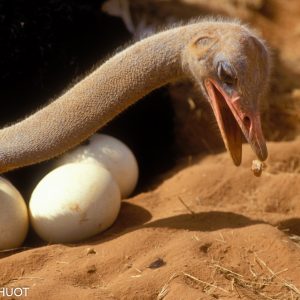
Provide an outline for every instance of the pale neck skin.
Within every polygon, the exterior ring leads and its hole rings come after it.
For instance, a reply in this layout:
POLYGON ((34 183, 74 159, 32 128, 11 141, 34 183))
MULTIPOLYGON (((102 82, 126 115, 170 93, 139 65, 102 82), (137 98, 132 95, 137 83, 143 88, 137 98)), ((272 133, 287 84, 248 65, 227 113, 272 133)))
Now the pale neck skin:
MULTIPOLYGON (((126 108, 153 90, 169 82, 174 81, 186 76, 183 66, 182 57, 183 50, 190 39, 201 30, 201 24, 197 23, 173 29, 155 35, 137 43, 113 57, 55 101, 31 116, 16 124, 0 130, 0 172, 32 164, 52 158, 75 146, 87 138, 126 108)), ((203 23, 203 31, 208 23, 203 23)))

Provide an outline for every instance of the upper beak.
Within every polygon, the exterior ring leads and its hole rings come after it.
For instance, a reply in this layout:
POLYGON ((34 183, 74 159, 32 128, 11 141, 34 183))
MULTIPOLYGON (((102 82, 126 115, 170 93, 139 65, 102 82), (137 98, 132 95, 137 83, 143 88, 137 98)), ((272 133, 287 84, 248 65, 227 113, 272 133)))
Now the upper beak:
POLYGON ((242 157, 242 136, 244 135, 246 139, 252 148, 259 160, 264 161, 268 155, 266 144, 262 131, 259 111, 256 107, 243 104, 243 98, 236 92, 234 92, 229 96, 219 83, 213 79, 205 79, 205 86, 219 127, 226 147, 230 153, 235 165, 240 165, 242 157))

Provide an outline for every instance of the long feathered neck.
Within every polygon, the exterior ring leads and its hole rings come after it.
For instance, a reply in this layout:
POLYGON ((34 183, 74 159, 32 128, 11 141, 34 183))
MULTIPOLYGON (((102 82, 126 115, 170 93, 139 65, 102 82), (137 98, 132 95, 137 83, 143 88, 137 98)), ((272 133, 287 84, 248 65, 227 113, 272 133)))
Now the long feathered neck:
POLYGON ((116 55, 110 59, 83 80, 77 84, 63 95, 47 106, 24 120, 9 127, 0 130, 0 172, 36 163, 56 156, 80 143, 130 105, 151 91, 169 82, 184 76, 181 63, 181 53, 187 42, 196 31, 195 25, 187 25, 156 34, 137 43, 116 55))

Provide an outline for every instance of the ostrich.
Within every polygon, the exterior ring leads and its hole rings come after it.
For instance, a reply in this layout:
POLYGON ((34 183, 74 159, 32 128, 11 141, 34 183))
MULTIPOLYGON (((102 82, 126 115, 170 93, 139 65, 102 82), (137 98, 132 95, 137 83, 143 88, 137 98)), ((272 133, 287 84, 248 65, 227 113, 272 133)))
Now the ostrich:
POLYGON ((112 57, 97 69, 57 99, 32 115, 17 123, 0 130, 0 172, 5 172, 12 169, 40 162, 54 157, 82 142, 126 108, 151 91, 168 83, 186 78, 193 80, 200 88, 211 105, 225 145, 230 154, 235 165, 240 165, 242 157, 242 139, 244 135, 258 158, 263 161, 267 158, 267 149, 260 122, 259 102, 268 84, 270 59, 267 48, 262 40, 251 30, 235 21, 203 20, 166 30, 144 39, 136 43, 112 57))

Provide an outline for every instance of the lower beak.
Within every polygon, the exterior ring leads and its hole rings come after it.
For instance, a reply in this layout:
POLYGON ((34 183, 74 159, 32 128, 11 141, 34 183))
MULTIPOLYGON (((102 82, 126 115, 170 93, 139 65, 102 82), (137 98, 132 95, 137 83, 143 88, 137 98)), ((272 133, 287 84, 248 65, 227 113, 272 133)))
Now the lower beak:
POLYGON ((244 115, 240 120, 240 126, 243 132, 246 139, 251 146, 252 148, 259 160, 263 161, 267 159, 268 155, 267 147, 266 145, 265 138, 264 138, 261 126, 261 122, 259 113, 248 112, 248 114, 244 115))
POLYGON ((230 153, 235 165, 240 165, 242 158, 242 144, 243 134, 251 146, 258 159, 262 161, 266 160, 268 154, 265 140, 262 131, 259 112, 255 109, 246 108, 238 94, 234 93, 230 97, 214 79, 208 79, 204 82, 219 127, 221 132, 222 137, 226 147, 230 153))

